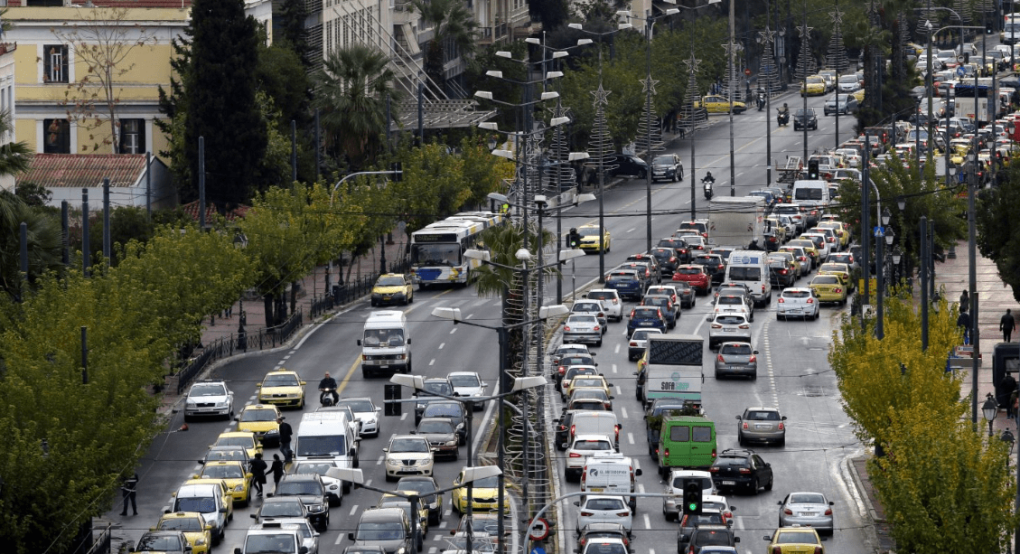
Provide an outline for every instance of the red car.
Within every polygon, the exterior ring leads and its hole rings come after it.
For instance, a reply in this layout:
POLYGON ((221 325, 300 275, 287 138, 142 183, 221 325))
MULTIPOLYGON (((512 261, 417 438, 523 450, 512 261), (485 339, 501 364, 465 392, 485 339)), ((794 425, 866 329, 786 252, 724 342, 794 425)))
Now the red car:
POLYGON ((686 264, 678 267, 672 278, 673 281, 681 281, 686 282, 697 291, 707 294, 710 292, 712 284, 711 277, 704 266, 695 264, 686 264))

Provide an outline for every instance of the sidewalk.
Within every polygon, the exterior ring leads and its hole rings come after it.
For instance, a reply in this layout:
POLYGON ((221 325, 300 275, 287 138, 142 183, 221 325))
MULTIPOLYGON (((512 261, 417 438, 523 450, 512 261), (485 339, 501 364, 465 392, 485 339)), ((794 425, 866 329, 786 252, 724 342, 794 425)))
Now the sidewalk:
MULTIPOLYGON (((1001 281, 994 262, 981 256, 979 250, 976 254, 976 290, 979 299, 978 320, 981 361, 978 377, 978 395, 979 407, 987 393, 995 393, 992 381, 992 355, 996 344, 1002 342, 1002 335, 998 327, 1000 318, 1008 307, 1016 313, 1020 307, 1014 298, 1010 287, 1001 281)), ((879 551, 884 553, 895 550, 895 545, 890 535, 890 529, 867 472, 866 455, 850 460, 850 471, 872 518, 875 522, 879 551)), ((956 247, 956 257, 936 265, 935 272, 936 289, 944 287, 946 298, 951 302, 957 302, 963 290, 969 287, 968 241, 960 241, 956 247)), ((1000 410, 999 416, 993 421, 993 429, 996 435, 1009 427, 1016 434, 1016 422, 1006 419, 1004 410, 1000 410)), ((967 397, 973 388, 969 368, 957 370, 962 378, 961 397, 967 397)), ((988 425, 980 414, 982 430, 988 425)))

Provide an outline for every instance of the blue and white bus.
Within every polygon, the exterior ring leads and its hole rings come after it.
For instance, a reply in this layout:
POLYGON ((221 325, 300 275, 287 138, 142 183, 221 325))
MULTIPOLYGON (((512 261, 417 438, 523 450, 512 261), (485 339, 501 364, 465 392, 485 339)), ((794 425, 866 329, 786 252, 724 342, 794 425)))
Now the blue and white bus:
POLYGON ((429 225, 412 233, 410 250, 412 271, 421 288, 441 284, 455 284, 463 286, 467 284, 470 269, 478 266, 480 262, 463 257, 463 253, 477 243, 480 233, 489 227, 502 223, 504 215, 490 212, 463 212, 429 225))

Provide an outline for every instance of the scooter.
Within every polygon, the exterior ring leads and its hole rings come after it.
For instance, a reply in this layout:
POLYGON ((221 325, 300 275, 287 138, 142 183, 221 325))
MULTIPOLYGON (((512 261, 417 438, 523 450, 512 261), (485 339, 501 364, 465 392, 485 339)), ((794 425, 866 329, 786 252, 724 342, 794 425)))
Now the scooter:
POLYGON ((324 407, 328 407, 336 405, 336 392, 335 388, 322 388, 320 395, 320 405, 324 407))
POLYGON ((712 188, 713 182, 711 181, 707 181, 703 179, 702 181, 704 190, 704 195, 707 200, 711 200, 713 196, 713 192, 712 188))
POLYGON ((757 102, 758 112, 762 111, 766 104, 766 98, 764 92, 759 92, 757 96, 757 102))
POLYGON ((777 117, 778 125, 783 126, 788 125, 789 121, 789 112, 784 112, 780 111, 777 117))

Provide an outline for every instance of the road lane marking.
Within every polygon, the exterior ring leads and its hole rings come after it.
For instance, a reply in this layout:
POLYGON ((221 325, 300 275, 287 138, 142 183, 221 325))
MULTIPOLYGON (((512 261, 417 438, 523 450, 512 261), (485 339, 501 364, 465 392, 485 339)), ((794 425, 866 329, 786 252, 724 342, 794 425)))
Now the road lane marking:
POLYGON ((445 342, 443 343, 441 343, 438 347, 439 350, 443 349, 445 346, 445 342))
MULTIPOLYGON (((632 227, 634 228, 631 228, 624 232, 629 233, 630 233, 636 230, 636 227, 632 227)), ((611 244, 610 245, 611 247, 611 244)))
POLYGON ((621 407, 621 409, 622 417, 625 419, 629 418, 628 412, 625 407, 621 407))
POLYGON ((350 511, 350 516, 354 516, 357 511, 359 507, 358 505, 354 505, 350 511))
POLYGON ((453 327, 450 332, 451 335, 455 333, 457 331, 457 327, 453 327))
POLYGON ((619 353, 621 348, 621 345, 618 343, 615 348, 614 351, 614 353, 619 353))
POLYGON ((433 366, 436 360, 433 358, 429 363, 428 365, 431 366, 433 366))
POLYGON ((635 444, 635 440, 633 434, 634 433, 629 432, 627 433, 628 441, 631 445, 635 444))
POLYGON ((377 459, 376 465, 382 465, 384 458, 385 457, 381 456, 377 459))
POLYGON ((440 521, 439 528, 441 529, 445 529, 447 524, 447 522, 446 521, 442 521, 441 523, 440 521))
POLYGON ((403 412, 401 415, 401 421, 405 421, 407 417, 408 413, 407 412, 403 412))
POLYGON ((612 373, 617 373, 618 369, 616 364, 613 364, 611 367, 612 373))
POLYGON ((469 314, 465 317, 466 321, 467 319, 471 319, 472 318, 474 314, 472 313, 473 314, 469 314))
POLYGON ((648 514, 644 514, 643 517, 645 524, 646 529, 651 529, 651 523, 648 514))
POLYGON ((345 534, 343 533, 339 533, 336 540, 334 544, 337 545, 339 545, 343 540, 345 536, 345 534))
POLYGON ((644 494, 645 492, 645 488, 643 484, 638 484, 637 491, 639 493, 644 494))
MULTIPOLYGON (((429 554, 434 554, 438 551, 437 547, 430 547, 428 553, 429 554)), ((438 540, 438 537, 437 538, 438 540)))
POLYGON ((615 388, 617 395, 622 395, 622 391, 619 385, 618 384, 615 388))

